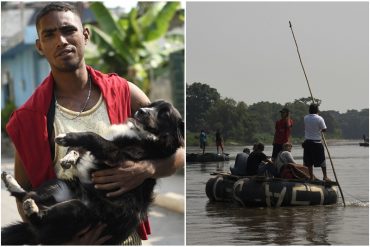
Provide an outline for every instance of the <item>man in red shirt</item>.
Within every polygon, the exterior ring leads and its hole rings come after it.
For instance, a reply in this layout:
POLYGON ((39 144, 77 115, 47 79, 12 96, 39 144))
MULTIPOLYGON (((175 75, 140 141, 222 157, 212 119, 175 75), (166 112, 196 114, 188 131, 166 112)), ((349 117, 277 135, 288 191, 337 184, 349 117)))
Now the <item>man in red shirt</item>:
POLYGON ((281 115, 281 119, 277 121, 276 120, 275 128, 275 132, 273 144, 272 159, 273 163, 279 153, 283 148, 283 144, 289 142, 290 142, 291 136, 291 129, 293 125, 293 121, 290 117, 290 112, 288 108, 284 108, 280 111, 281 115))

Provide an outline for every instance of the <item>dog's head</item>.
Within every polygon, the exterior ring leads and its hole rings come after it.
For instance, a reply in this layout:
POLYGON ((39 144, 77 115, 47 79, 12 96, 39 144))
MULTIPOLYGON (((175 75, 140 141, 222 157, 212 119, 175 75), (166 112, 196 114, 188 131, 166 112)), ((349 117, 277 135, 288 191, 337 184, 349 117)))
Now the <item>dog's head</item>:
POLYGON ((171 137, 176 139, 178 143, 178 146, 183 146, 184 138, 184 123, 178 110, 170 103, 166 101, 162 100, 157 100, 145 107, 140 108, 134 115, 134 119, 142 125, 145 130, 157 135, 160 139, 163 138, 171 137))

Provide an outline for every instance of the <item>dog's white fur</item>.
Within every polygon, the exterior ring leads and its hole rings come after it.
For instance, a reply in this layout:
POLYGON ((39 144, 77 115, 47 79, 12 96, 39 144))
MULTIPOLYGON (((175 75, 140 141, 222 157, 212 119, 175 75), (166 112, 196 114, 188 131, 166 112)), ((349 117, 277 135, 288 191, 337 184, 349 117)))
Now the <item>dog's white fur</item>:
POLYGON ((88 150, 80 159, 80 164, 76 167, 79 179, 80 178, 81 183, 91 184, 92 182, 90 174, 87 172, 92 169, 96 169, 97 167, 94 161, 96 160, 94 156, 88 150))
POLYGON ((133 123, 132 122, 128 122, 125 124, 115 125, 111 125, 106 132, 102 136, 106 139, 112 141, 115 137, 123 135, 133 138, 139 138, 138 134, 133 123))
POLYGON ((56 191, 53 195, 56 201, 58 202, 62 202, 70 199, 72 196, 70 192, 70 191, 66 185, 67 184, 61 183, 63 182, 58 182, 57 186, 61 187, 60 188, 60 189, 54 191, 56 191))
MULTIPOLYGON (((102 136, 106 139, 111 141, 116 138, 120 136, 126 136, 126 137, 139 139, 140 138, 139 133, 136 128, 134 124, 130 121, 124 124, 115 125, 111 125, 107 130, 102 136)), ((158 137, 151 133, 143 130, 146 135, 149 138, 153 140, 158 140, 158 137)))

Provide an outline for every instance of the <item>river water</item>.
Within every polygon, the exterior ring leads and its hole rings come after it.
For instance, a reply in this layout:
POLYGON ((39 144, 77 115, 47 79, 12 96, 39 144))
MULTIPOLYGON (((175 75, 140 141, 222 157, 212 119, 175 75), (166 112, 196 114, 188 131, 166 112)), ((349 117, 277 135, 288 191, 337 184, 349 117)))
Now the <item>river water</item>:
MULTIPOLYGON (((186 170, 186 245, 263 245, 267 244, 278 245, 369 245, 369 148, 359 146, 357 142, 342 141, 344 142, 327 142, 337 176, 342 189, 347 206, 343 207, 342 200, 339 194, 337 205, 321 206, 311 206, 271 208, 242 208, 229 203, 210 203, 205 193, 205 186, 212 172, 219 171, 228 171, 234 161, 207 163, 187 163, 186 170)), ((302 163, 303 149, 297 145, 293 147, 292 153, 298 163, 302 163)), ((225 152, 230 153, 230 157, 235 157, 244 147, 226 147, 225 152)), ((329 159, 327 158, 328 175, 333 181, 334 179, 329 159)), ((187 147, 187 153, 200 152, 198 147, 187 147)), ((321 168, 314 168, 314 173, 318 178, 322 178, 321 168)), ((265 146, 265 154, 271 155, 272 146, 265 146)), ((205 152, 215 152, 215 148, 211 147, 205 152)))

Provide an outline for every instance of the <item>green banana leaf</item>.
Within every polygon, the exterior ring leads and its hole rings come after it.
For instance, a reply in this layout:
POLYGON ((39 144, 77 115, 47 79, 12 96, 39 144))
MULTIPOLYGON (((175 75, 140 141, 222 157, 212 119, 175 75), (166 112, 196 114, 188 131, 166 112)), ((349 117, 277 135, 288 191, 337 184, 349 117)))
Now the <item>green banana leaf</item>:
POLYGON ((124 29, 121 29, 119 25, 116 22, 108 9, 104 6, 102 2, 92 2, 90 6, 91 10, 92 10, 101 29, 105 31, 107 33, 118 33, 122 35, 122 39, 125 39, 125 34, 124 29))
MULTIPOLYGON (((87 62, 93 64, 103 71, 108 72, 114 71, 125 77, 135 83, 147 93, 150 89, 150 81, 156 73, 162 73, 163 69, 168 69, 169 54, 177 49, 183 49, 184 43, 183 34, 175 33, 167 33, 172 21, 180 7, 180 2, 154 2, 146 5, 139 12, 140 4, 137 8, 133 8, 128 14, 123 15, 117 19, 110 12, 101 2, 94 2, 90 5, 98 24, 97 26, 89 25, 91 32, 91 41, 94 45, 87 49, 87 62), (89 52, 88 49, 95 49, 89 52), (157 41, 161 38, 161 42, 157 41)), ((183 12, 179 11, 180 19, 183 12)))

